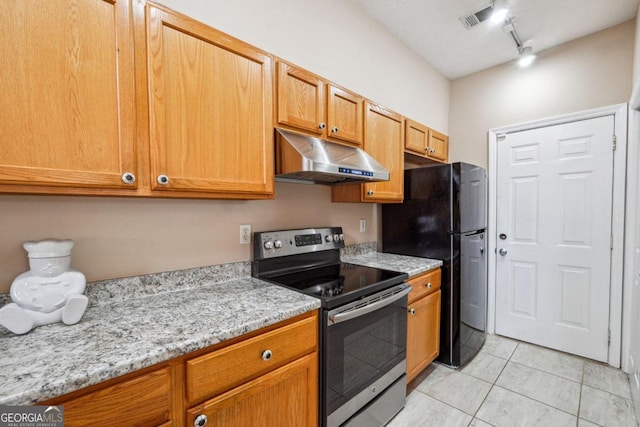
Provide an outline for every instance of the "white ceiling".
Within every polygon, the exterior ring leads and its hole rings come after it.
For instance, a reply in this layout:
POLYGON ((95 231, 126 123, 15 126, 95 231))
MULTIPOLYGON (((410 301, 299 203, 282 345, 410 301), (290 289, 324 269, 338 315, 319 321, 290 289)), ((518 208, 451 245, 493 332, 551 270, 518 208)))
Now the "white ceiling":
MULTIPOLYGON (((454 79, 496 65, 517 59, 518 53, 514 42, 508 34, 502 31, 501 26, 487 20, 467 31, 458 18, 482 9, 490 4, 492 0, 352 0, 405 44, 423 58, 447 78, 454 79)), ((535 53, 635 18, 639 0, 507 0, 510 17, 516 17, 516 31, 525 44, 530 43, 535 53)))

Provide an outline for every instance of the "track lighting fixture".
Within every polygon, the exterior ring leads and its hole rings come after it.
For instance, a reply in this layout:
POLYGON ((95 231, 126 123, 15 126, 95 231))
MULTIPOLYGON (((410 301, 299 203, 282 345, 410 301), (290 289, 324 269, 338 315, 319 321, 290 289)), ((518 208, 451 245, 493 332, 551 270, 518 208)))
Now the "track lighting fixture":
POLYGON ((531 46, 524 46, 524 45, 516 31, 515 26, 515 17, 510 18, 505 20, 505 22, 502 28, 504 32, 508 33, 511 37, 515 44, 518 51, 520 57, 518 63, 520 67, 526 67, 530 65, 535 60, 535 55, 531 46))
POLYGON ((506 0, 494 0, 492 4, 492 8, 491 21, 497 24, 504 22, 507 18, 508 10, 506 3, 506 0))

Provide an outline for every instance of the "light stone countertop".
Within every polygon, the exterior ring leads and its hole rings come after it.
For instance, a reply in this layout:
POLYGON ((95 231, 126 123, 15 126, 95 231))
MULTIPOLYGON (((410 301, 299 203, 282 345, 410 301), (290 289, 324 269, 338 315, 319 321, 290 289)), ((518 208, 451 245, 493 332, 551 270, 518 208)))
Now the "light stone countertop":
MULTIPOLYGON (((96 282, 88 285, 85 294, 89 297, 90 305, 79 324, 69 326, 60 323, 38 327, 25 335, 17 336, 0 327, 0 405, 30 405, 129 373, 242 335, 319 308, 321 303, 318 299, 250 277, 249 263, 243 262, 96 282)), ((355 246, 341 256, 342 261, 408 273, 411 277, 441 266, 442 262, 437 260, 375 252, 375 242, 355 246)), ((8 295, 0 295, 0 306, 9 301, 8 295)))
POLYGON ((370 251, 365 253, 341 256, 341 261, 349 263, 379 268, 406 273, 408 274, 410 278, 442 266, 442 261, 432 259, 409 256, 377 252, 370 251))
POLYGON ((59 323, 39 327, 22 336, 16 336, 3 329, 0 335, 0 405, 30 405, 156 364, 244 334, 318 308, 321 304, 318 299, 246 276, 217 282, 205 281, 185 289, 184 276, 179 284, 181 288, 172 292, 149 294, 132 298, 115 298, 89 307, 78 324, 69 326, 59 323))

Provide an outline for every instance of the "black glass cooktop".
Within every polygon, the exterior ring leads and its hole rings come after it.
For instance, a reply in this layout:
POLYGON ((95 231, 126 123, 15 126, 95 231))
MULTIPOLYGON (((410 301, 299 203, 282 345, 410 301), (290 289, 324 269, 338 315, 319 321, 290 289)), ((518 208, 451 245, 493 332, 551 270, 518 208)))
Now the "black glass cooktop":
POLYGON ((407 278, 407 274, 387 270, 346 263, 338 263, 325 266, 291 272, 284 274, 270 277, 266 280, 321 298, 323 306, 330 308, 358 299, 402 282, 407 278))

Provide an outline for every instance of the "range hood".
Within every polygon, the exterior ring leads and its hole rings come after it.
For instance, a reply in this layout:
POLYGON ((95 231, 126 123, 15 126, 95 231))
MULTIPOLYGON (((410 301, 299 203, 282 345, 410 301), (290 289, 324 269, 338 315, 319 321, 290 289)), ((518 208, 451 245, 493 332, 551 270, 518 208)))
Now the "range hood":
POLYGON ((313 184, 324 184, 328 185, 385 181, 389 181, 389 172, 373 158, 361 149, 282 129, 276 127, 275 131, 276 141, 276 180, 280 181, 313 184))

